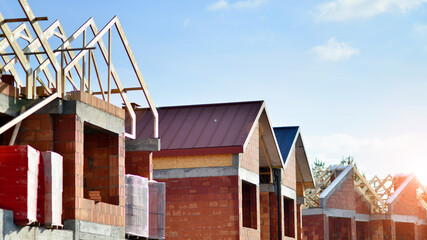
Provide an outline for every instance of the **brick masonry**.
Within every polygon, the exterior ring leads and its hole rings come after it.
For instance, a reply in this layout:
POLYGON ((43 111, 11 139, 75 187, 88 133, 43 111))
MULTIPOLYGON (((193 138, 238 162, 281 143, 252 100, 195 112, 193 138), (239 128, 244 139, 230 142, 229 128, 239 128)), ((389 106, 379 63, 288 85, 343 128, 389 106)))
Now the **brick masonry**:
POLYGON ((338 186, 339 189, 338 189, 331 195, 327 201, 326 207, 329 208, 345 209, 350 210, 355 210, 355 196, 354 185, 353 174, 350 174, 341 185, 342 186, 338 186))
POLYGON ((126 154, 125 162, 126 168, 126 174, 131 174, 140 176, 152 179, 153 168, 152 153, 145 151, 127 151, 126 154))
POLYGON ((328 236, 328 218, 324 215, 307 215, 303 217, 303 239, 306 240, 325 240, 329 239, 328 236))
POLYGON ((351 236, 356 233, 355 228, 355 226, 353 226, 354 219, 349 218, 345 218, 329 217, 329 235, 330 239, 341 240, 355 239, 354 238, 354 236, 351 236))
POLYGON ((223 176, 221 177, 183 178, 167 179, 156 179, 157 181, 166 182, 166 239, 239 239, 240 232, 239 225, 239 181, 238 176, 223 176))
MULTIPOLYGON (((106 141, 99 141, 95 139, 88 139, 86 144, 96 144, 91 147, 99 149, 87 154, 96 159, 101 159, 93 162, 104 164, 103 166, 96 166, 93 170, 92 175, 96 171, 96 175, 100 174, 103 177, 89 179, 95 185, 105 186, 102 191, 103 199, 113 204, 102 202, 97 203, 84 197, 84 167, 87 162, 87 157, 84 153, 84 123, 77 114, 61 115, 38 114, 30 116, 23 121, 19 132, 16 144, 28 144, 40 151, 55 151, 63 156, 64 175, 63 196, 63 220, 74 219, 116 226, 124 226, 125 221, 124 164, 124 141, 123 136, 117 136, 106 141), (109 151, 106 156, 99 144, 108 144, 109 151)), ((85 172, 90 175, 90 171, 85 172)))

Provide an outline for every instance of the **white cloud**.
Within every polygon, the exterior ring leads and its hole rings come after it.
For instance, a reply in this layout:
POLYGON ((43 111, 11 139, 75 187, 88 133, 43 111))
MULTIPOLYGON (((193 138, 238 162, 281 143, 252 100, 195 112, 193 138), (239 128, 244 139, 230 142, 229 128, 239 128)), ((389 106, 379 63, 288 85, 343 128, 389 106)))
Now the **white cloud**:
POLYGON ((424 160, 427 155, 427 150, 425 147, 425 136, 413 134, 391 136, 389 137, 376 137, 372 138, 364 137, 356 137, 344 134, 331 134, 320 136, 308 136, 304 137, 305 148, 311 158, 312 163, 316 157, 328 164, 338 164, 342 158, 350 155, 353 156, 358 166, 359 170, 366 173, 368 178, 372 178, 375 174, 384 178, 387 174, 408 173, 414 172, 422 182, 427 183, 427 174, 424 172, 427 167, 427 161, 424 160))
POLYGON ((213 11, 228 10, 230 7, 229 2, 228 4, 227 0, 220 0, 218 1, 214 3, 213 3, 207 7, 208 10, 213 11))
POLYGON ((237 9, 243 9, 256 8, 258 7, 266 1, 264 0, 247 0, 243 1, 239 1, 233 4, 233 7, 237 9))
POLYGON ((405 12, 413 9, 427 2, 427 0, 332 0, 321 4, 317 6, 318 14, 318 20, 323 21, 343 21, 351 19, 360 18, 368 18, 373 17, 377 15, 389 12, 405 12))
POLYGON ((350 46, 350 45, 344 42, 338 42, 333 38, 332 38, 324 45, 317 46, 312 49, 322 60, 333 61, 347 59, 352 56, 355 55, 359 54, 359 50, 350 46))
POLYGON ((226 0, 217 0, 219 1, 213 3, 206 8, 210 11, 216 11, 227 10, 231 9, 231 8, 240 10, 243 9, 253 9, 258 7, 262 5, 266 0, 243 0, 232 3, 230 3, 226 0))

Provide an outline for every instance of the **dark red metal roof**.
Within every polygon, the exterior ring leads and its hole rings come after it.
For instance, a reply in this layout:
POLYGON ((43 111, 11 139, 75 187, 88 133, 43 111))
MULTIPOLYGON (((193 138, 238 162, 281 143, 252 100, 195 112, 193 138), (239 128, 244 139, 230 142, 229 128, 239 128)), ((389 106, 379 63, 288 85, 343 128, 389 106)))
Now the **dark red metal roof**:
MULTIPOLYGON (((263 101, 255 101, 253 102, 245 102, 214 104, 200 105, 165 107, 158 108, 159 116, 159 136, 161 140, 161 150, 185 149, 208 148, 218 148, 243 146, 254 123, 263 105, 263 101)), ((153 137, 153 120, 151 112, 147 109, 136 109, 137 128, 136 139, 153 137)), ((130 131, 129 126, 130 122, 127 118, 126 130, 130 131)))

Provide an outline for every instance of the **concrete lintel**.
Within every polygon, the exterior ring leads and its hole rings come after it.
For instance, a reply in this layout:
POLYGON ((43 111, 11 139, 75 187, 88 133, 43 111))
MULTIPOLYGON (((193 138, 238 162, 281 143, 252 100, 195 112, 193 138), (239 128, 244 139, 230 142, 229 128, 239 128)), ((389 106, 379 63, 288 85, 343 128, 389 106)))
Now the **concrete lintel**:
POLYGON ((356 221, 363 222, 369 222, 370 220, 370 215, 368 214, 356 214, 356 221))
POLYGON ((273 184, 260 184, 260 188, 259 191, 262 192, 275 192, 275 185, 273 184))
POLYGON ((296 200, 296 192, 295 190, 284 185, 283 186, 282 184, 281 189, 282 196, 296 200))
POLYGON ((0 94, 0 113, 1 113, 14 117, 18 116, 21 110, 22 106, 27 105, 28 103, 28 101, 17 99, 10 96, 4 94, 0 94))
POLYGON ((127 139, 125 143, 126 151, 151 151, 149 152, 160 151, 161 144, 160 139, 161 138, 144 138, 142 139, 127 139))
POLYGON ((416 216, 404 215, 394 214, 390 215, 382 214, 373 214, 372 216, 371 214, 370 220, 391 220, 395 222, 396 222, 415 223, 421 225, 427 225, 427 221, 422 219, 420 219, 416 216))
POLYGON ((336 209, 330 208, 322 209, 324 208, 312 208, 310 209, 303 209, 302 211, 302 215, 325 215, 329 217, 351 218, 355 218, 356 216, 356 212, 353 210, 336 209))
POLYGON ((370 220, 389 220, 391 219, 390 215, 382 214, 373 214, 370 216, 370 220))
POLYGON ((227 176, 238 176, 239 172, 237 167, 207 167, 203 168, 191 168, 169 169, 153 169, 153 178, 156 179, 180 178, 200 177, 204 177, 227 176))
POLYGON ((420 220, 417 216, 401 215, 396 214, 392 214, 391 217, 392 220, 396 222, 414 223, 416 223, 420 220))
POLYGON ((324 209, 320 208, 311 208, 307 209, 302 209, 302 214, 303 216, 308 215, 306 216, 313 215, 324 215, 324 209))
POLYGON ((325 208, 326 208, 327 201, 332 194, 337 190, 340 189, 341 185, 350 177, 353 171, 353 165, 352 167, 351 165, 346 167, 330 185, 319 195, 320 199, 319 203, 320 207, 325 208))
POLYGON ((253 172, 241 167, 239 167, 238 172, 239 177, 243 180, 258 186, 259 184, 259 174, 253 172))
POLYGON ((79 101, 71 100, 73 101, 65 101, 64 110, 64 114, 77 114, 81 119, 83 121, 102 128, 111 132, 121 135, 125 132, 124 121, 125 120, 111 114, 89 105, 79 101))

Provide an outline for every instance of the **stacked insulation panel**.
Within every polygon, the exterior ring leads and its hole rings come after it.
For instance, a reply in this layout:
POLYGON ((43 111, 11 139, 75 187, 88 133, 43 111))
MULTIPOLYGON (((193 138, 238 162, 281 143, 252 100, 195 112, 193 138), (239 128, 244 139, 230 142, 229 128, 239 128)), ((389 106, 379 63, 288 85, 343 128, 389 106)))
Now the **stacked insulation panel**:
POLYGON ((125 230, 126 234, 139 237, 148 237, 148 226, 149 222, 148 219, 149 215, 148 204, 148 179, 143 177, 127 174, 125 177, 126 203, 126 225, 125 230))
POLYGON ((162 182, 158 182, 156 181, 150 180, 148 184, 149 186, 149 239, 165 239, 165 213, 166 207, 165 209, 166 201, 166 184, 162 182))
POLYGON ((43 182, 39 183, 42 192, 39 198, 39 202, 42 205, 39 219, 42 224, 50 226, 61 226, 62 212, 62 204, 63 182, 63 158, 60 154, 50 151, 42 152, 42 159, 40 171, 40 175, 44 177, 43 182))
POLYGON ((40 152, 30 146, 27 145, 23 146, 0 146, 0 208, 14 211, 14 220, 16 224, 23 225, 30 224, 37 221, 37 201, 38 179, 38 169, 40 158, 40 152))

